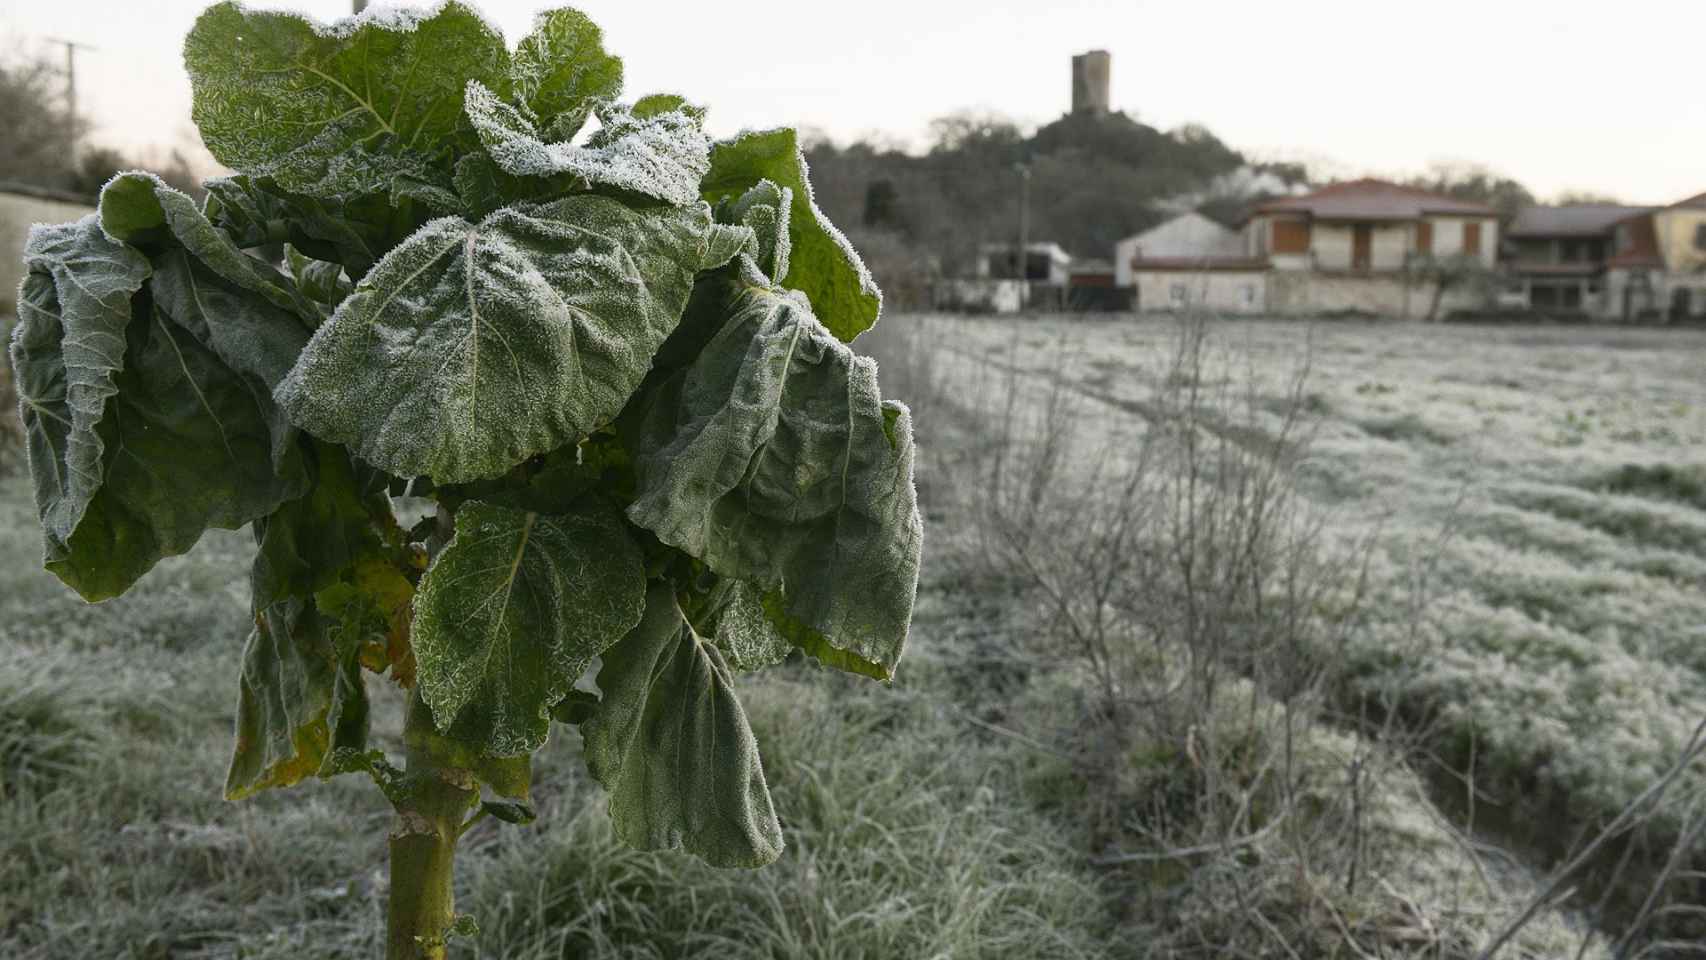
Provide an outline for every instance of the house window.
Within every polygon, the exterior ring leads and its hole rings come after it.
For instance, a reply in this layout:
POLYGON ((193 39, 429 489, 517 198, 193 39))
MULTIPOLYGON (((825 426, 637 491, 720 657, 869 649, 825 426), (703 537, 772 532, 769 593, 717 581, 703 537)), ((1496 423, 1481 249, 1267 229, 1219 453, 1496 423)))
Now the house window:
POLYGON ((1308 221, 1298 220, 1276 220, 1273 224, 1273 253, 1278 254, 1303 254, 1310 251, 1310 227, 1308 221))
POLYGON ((1243 288, 1243 297, 1245 306, 1249 307, 1254 305, 1256 301, 1256 286, 1253 284, 1246 284, 1243 288))
POLYGON ((1694 246, 1697 251, 1706 251, 1706 223, 1697 224, 1694 236, 1694 246))
POLYGON ((1462 249, 1463 253, 1470 255, 1478 255, 1481 251, 1481 224, 1477 222, 1464 223, 1462 249))
POLYGON ((1433 249, 1433 224, 1427 220, 1417 223, 1416 234, 1416 251, 1421 254, 1431 254, 1433 249))
POLYGON ((1186 304, 1187 298, 1187 288, 1185 284, 1181 283, 1175 283, 1170 286, 1170 299, 1173 306, 1182 306, 1186 304))

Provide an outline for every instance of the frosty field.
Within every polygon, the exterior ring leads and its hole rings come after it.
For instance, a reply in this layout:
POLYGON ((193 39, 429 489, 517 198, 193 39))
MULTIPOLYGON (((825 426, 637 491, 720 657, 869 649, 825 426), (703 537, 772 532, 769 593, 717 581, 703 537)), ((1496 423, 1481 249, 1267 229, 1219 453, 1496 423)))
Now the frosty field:
MULTIPOLYGON (((790 845, 780 862, 759 872, 721 872, 677 856, 633 852, 612 835, 601 790, 581 772, 579 734, 562 727, 536 760, 536 795, 546 815, 528 828, 484 822, 471 832, 460 895, 481 918, 482 935, 455 957, 819 957, 1369 956, 1474 959, 1543 887, 1549 867, 1664 771, 1706 712, 1706 333, 1564 328, 1477 328, 1361 323, 1211 323, 1212 357, 1188 388, 1223 392, 1243 412, 1205 428, 1250 449, 1272 449, 1288 406, 1302 405, 1307 432, 1284 443, 1326 546, 1354 559, 1367 584, 1325 688, 1298 711, 1296 778, 1221 760, 1225 791, 1256 811, 1218 835, 1194 743, 1279 743, 1283 710, 1237 676, 1217 710, 1195 718, 1224 731, 1162 736, 1139 723, 1119 762, 1123 826, 1098 832, 1085 735, 1083 678, 1037 615, 1038 593, 978 566, 987 450, 1023 448, 1052 406, 1071 417, 1062 470, 1125 464, 1154 425, 1180 330, 1172 320, 984 319, 895 314, 867 344, 919 423, 918 490, 931 527, 906 668, 892 687, 853 683, 797 660, 775 676, 741 680, 790 845), (1384 739, 1377 727, 1392 717, 1415 736, 1384 739), (1345 782, 1374 767, 1364 791, 1345 782)), ((0 479, 0 939, 5 955, 48 960, 92 955, 201 958, 371 955, 382 933, 384 803, 347 778, 233 804, 219 799, 234 691, 224 663, 246 628, 248 532, 211 532, 191 555, 164 561, 129 597, 87 606, 39 567, 39 536, 26 477, 0 479)), ((1696 767, 1656 817, 1609 910, 1591 877, 1524 929, 1499 957, 1606 957, 1690 814, 1706 801, 1706 771, 1696 767)), ((1698 878, 1669 884, 1667 904, 1700 903, 1698 878)), ((378 709, 394 715, 401 696, 369 679, 378 709)), ((1311 615, 1343 616, 1330 595, 1311 615)))
MULTIPOLYGON (((1351 701, 1432 721, 1440 760, 1461 767, 1472 757, 1491 791, 1489 817, 1520 797, 1522 813, 1574 811, 1568 824, 1532 823, 1547 844, 1568 844, 1567 831, 1615 812, 1670 764, 1706 710, 1706 333, 1572 328, 1488 328, 1360 323, 1215 323, 1224 379, 1208 388, 1242 391, 1253 383, 1252 421, 1258 428, 1298 374, 1315 429, 1304 466, 1307 489, 1333 540, 1347 547, 1369 542, 1370 621, 1348 648, 1342 677, 1351 701)), ((1144 428, 1145 397, 1154 389, 1172 322, 1044 320, 1017 323, 931 317, 927 337, 948 357, 943 376, 967 385, 961 395, 994 398, 993 377, 1019 370, 1034 399, 1052 381, 1091 401, 1074 409, 1105 420, 1090 429, 1116 445, 1144 428)))

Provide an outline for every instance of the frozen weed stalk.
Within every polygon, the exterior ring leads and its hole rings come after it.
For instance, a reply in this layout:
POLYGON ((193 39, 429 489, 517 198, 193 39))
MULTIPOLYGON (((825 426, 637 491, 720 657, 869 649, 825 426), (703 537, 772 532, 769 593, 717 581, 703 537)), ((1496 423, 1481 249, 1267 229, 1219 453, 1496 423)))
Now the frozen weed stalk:
POLYGON ((639 849, 680 849, 718 865, 757 867, 778 857, 784 843, 732 674, 777 663, 795 649, 839 669, 887 681, 900 658, 912 612, 922 531, 914 494, 910 415, 878 394, 875 366, 846 345, 877 321, 881 297, 853 250, 816 207, 793 130, 710 141, 699 108, 672 94, 621 101, 622 68, 590 21, 571 9, 547 11, 514 50, 474 9, 452 0, 425 11, 387 9, 330 24, 223 2, 202 13, 184 45, 203 140, 238 175, 212 182, 203 207, 144 172, 118 175, 84 221, 32 230, 12 350, 48 569, 90 602, 121 595, 162 558, 188 551, 207 528, 253 528, 253 627, 243 652, 228 797, 356 771, 372 777, 393 805, 388 956, 444 957, 447 938, 472 929, 453 909, 452 868, 457 838, 476 817, 530 820, 530 758, 558 722, 580 725, 588 768, 606 790, 616 834, 639 849), (384 674, 410 692, 401 767, 370 746, 366 673, 384 674), (404 491, 433 500, 436 513, 405 529, 390 500, 404 491))

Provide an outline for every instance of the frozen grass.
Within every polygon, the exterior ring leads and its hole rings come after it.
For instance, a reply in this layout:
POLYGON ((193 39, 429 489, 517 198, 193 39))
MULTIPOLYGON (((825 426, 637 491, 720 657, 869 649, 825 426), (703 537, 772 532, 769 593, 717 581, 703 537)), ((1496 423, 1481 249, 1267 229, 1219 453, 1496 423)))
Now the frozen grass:
MULTIPOLYGON (((1109 866, 1090 834, 1085 777, 1050 744, 1069 742, 1083 707, 1082 677, 1037 656, 1023 591, 940 560, 976 542, 953 506, 972 481, 966 458, 1009 402, 1024 420, 1058 382, 1083 387, 1082 428, 1118 463, 1153 411, 1150 358, 1173 334, 1160 325, 889 319, 930 333, 884 363, 885 386, 913 405, 920 427, 920 486, 932 536, 912 645, 896 686, 886 689, 800 666, 743 686, 790 843, 780 863, 757 873, 712 871, 685 857, 633 853, 612 838, 601 792, 581 772, 577 734, 562 728, 537 763, 541 820, 527 828, 480 824, 462 860, 460 902, 483 926, 465 957, 802 957, 1355 956, 1472 957, 1538 888, 1531 871, 1461 835, 1398 756, 1341 728, 1300 727, 1293 816, 1274 819, 1275 778, 1259 774, 1229 785, 1253 798, 1255 839, 1223 850, 1109 866), (1360 823, 1357 876, 1343 874, 1347 822, 1360 823), (1382 770, 1347 793, 1346 771, 1382 770), (1007 394, 1007 369, 1034 371, 1007 394)), ((1642 787, 1706 706, 1706 541, 1701 540, 1706 421, 1690 354, 1706 343, 1646 333, 1628 343, 1602 330, 1586 345, 1565 330, 1528 343, 1506 332, 1345 324, 1315 332, 1309 413, 1321 419, 1302 479, 1344 543, 1377 536, 1375 607, 1341 674, 1353 696, 1401 695, 1436 717, 1432 743, 1444 760, 1471 749, 1488 776, 1474 802, 1519 814, 1536 798, 1566 797, 1571 826, 1594 822, 1642 787)), ((27 480, 0 480, 0 934, 8 958, 371 957, 378 951, 387 809, 368 784, 349 778, 229 805, 219 799, 246 602, 247 533, 210 533, 193 556, 167 561, 127 598, 90 608, 41 571, 27 480)), ((1251 421, 1204 424, 1231 443, 1259 447, 1279 430, 1280 396, 1308 331, 1297 325, 1228 326, 1241 365, 1211 372, 1204 382, 1268 384, 1251 421)), ((1188 741, 1137 736, 1117 765, 1122 790, 1196 817, 1201 774, 1188 741)), ((1282 724, 1229 693, 1209 722, 1257 755, 1278 748, 1282 724)), ((1504 956, 1572 956, 1581 931, 1558 912, 1543 912, 1504 956)), ((380 727, 394 726, 396 697, 375 684, 380 727)))
MULTIPOLYGON (((1227 321, 1216 328, 1248 366, 1246 375, 1274 397, 1282 395, 1286 373, 1307 354, 1319 429, 1305 465, 1305 491, 1328 510, 1330 536, 1346 544, 1375 538, 1368 623, 1347 646, 1341 675, 1346 706, 1371 703, 1401 710, 1428 730, 1435 757, 1459 768, 1475 760, 1488 822, 1498 818, 1545 854, 1559 856, 1589 828, 1608 821, 1668 767, 1706 710, 1706 389, 1701 386, 1706 337, 1697 331, 1548 330, 1227 321)), ((1142 430, 1145 397, 1162 385, 1150 374, 1173 329, 1168 323, 1041 319, 1021 324, 933 317, 955 361, 942 369, 972 385, 987 367, 1026 369, 1036 382, 1063 381, 1102 404, 1085 413, 1108 438, 1142 430)), ((1662 850, 1689 814, 1687 798, 1706 788, 1706 768, 1686 771, 1674 803, 1654 814, 1650 841, 1662 850)), ((1706 849, 1694 849, 1684 861, 1706 864, 1706 849)))
MULTIPOLYGON (((482 823, 460 861, 461 905, 482 922, 478 945, 454 954, 523 960, 551 957, 1077 957, 1105 955, 1113 920, 1072 831, 1024 790, 1030 756, 958 719, 931 691, 979 682, 954 678, 960 660, 942 648, 966 615, 954 586, 938 577, 924 585, 908 668, 892 690, 802 665, 747 684, 742 693, 760 741, 789 846, 780 863, 759 872, 712 870, 685 856, 635 853, 613 839, 601 790, 582 773, 577 734, 563 727, 536 764, 540 820, 528 829, 482 823)), ((372 786, 350 776, 230 805, 220 799, 244 614, 248 534, 211 533, 191 556, 165 562, 129 596, 87 607, 42 571, 25 479, 0 480, 0 934, 7 960, 101 957, 372 957, 379 951, 389 810, 372 786)), ((371 680, 378 728, 394 728, 398 697, 371 680)))

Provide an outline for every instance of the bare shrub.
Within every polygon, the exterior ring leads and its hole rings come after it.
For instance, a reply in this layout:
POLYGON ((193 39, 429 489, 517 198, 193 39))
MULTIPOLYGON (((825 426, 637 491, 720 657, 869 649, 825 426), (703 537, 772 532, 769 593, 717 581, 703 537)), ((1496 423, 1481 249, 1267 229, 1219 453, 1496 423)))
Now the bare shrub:
MULTIPOLYGON (((967 582, 1009 587, 1033 608, 1029 659, 1061 666, 1006 732, 1066 757, 1079 784, 1086 843, 1133 924, 1143 925, 1151 956, 1476 956, 1533 883, 1517 866, 1487 862, 1468 839, 1435 811, 1410 763, 1430 732, 1399 724, 1398 708, 1345 716, 1334 699, 1347 641, 1363 622, 1374 541, 1328 537, 1324 515, 1299 489, 1323 402, 1311 390, 1307 345, 1289 376, 1270 383, 1217 341, 1203 317, 1182 318, 1167 354, 1133 381, 1092 388, 1076 380, 1064 351, 1038 356, 1035 335, 1015 324, 1012 348, 981 357, 975 371, 952 369, 942 403, 970 408, 981 429, 967 459, 960 509, 976 518, 975 549, 961 551, 967 582)), ((1555 912, 1547 909, 1512 940, 1533 956, 1572 952, 1584 941, 1555 912)))

